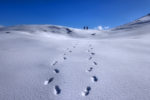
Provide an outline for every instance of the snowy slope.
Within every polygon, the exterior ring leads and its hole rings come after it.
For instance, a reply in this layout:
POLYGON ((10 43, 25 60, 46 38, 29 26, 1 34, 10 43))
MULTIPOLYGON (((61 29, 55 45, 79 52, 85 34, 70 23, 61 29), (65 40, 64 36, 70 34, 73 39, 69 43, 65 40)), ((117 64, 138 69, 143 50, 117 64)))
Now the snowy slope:
POLYGON ((54 35, 59 35, 71 37, 73 38, 74 37, 82 38, 89 37, 91 36, 91 32, 101 32, 97 30, 84 30, 84 31, 80 29, 78 29, 67 27, 62 26, 50 25, 17 25, 17 26, 1 27, 0 29, 1 33, 18 33, 19 31, 19 34, 22 33, 30 35, 35 35, 33 34, 44 36, 50 36, 50 37, 54 35))
POLYGON ((112 29, 108 30, 104 32, 105 35, 99 37, 102 38, 111 38, 116 37, 114 38, 118 37, 123 38, 129 37, 133 38, 137 38, 141 37, 140 38, 144 36, 144 37, 148 35, 149 35, 150 23, 150 14, 147 14, 147 15, 140 18, 132 22, 122 25, 112 29))
POLYGON ((134 21, 124 25, 114 28, 113 30, 133 30, 135 28, 136 29, 137 28, 146 26, 150 24, 150 14, 147 14, 147 15, 140 18, 134 21))
MULTIPOLYGON (((119 26, 123 28, 118 30, 118 27, 115 29, 103 31, 91 30, 84 30, 60 26, 46 25, 25 25, 6 27, 0 28, 0 96, 0 100, 149 100, 150 96, 150 51, 150 23, 135 24, 133 29, 131 23, 121 26, 119 26), (71 30, 69 35, 67 29, 71 30), (125 28, 130 28, 130 30, 125 28)), ((149 16, 146 16, 138 20, 142 21, 149 22, 149 16)), ((136 23, 136 21, 132 22, 132 23, 136 23)))

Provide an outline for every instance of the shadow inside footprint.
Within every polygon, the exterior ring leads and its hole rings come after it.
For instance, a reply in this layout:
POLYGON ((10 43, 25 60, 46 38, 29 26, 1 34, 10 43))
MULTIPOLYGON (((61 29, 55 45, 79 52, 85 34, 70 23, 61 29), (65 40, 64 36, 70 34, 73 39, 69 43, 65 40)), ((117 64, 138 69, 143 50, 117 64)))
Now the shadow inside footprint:
POLYGON ((93 69, 93 67, 90 67, 90 69, 88 69, 88 72, 91 72, 93 69))
POLYGON ((95 55, 96 54, 92 52, 91 55, 95 55))
POLYGON ((98 63, 96 62, 92 62, 95 64, 93 65, 98 65, 98 63))
POLYGON ((93 36, 94 36, 97 34, 95 33, 90 34, 93 36))
POLYGON ((65 60, 68 58, 64 57, 62 58, 65 60))
POLYGON ((8 34, 12 32, 6 32, 8 34))
POLYGON ((69 50, 70 53, 73 51, 69 50))
POLYGON ((50 83, 54 80, 54 77, 53 77, 49 79, 44 82, 44 85, 48 85, 50 83))
POLYGON ((69 48, 65 49, 68 50, 69 50, 69 48))
POLYGON ((90 52, 90 50, 86 51, 89 52, 90 52))
POLYGON ((89 85, 86 90, 89 91, 91 90, 91 87, 89 85))
POLYGON ((89 57, 89 60, 93 59, 91 58, 93 57, 89 57))
POLYGON ((91 43, 90 45, 89 43, 89 47, 92 47, 91 43))
POLYGON ((56 95, 60 94, 61 92, 61 90, 59 86, 57 85, 56 85, 54 90, 56 95))
POLYGON ((58 62, 59 61, 56 61, 51 65, 55 66, 58 62))
POLYGON ((54 69, 55 74, 56 73, 59 73, 59 70, 58 69, 54 69))
POLYGON ((97 82, 98 80, 99 79, 95 76, 91 76, 93 77, 91 78, 93 82, 97 82))

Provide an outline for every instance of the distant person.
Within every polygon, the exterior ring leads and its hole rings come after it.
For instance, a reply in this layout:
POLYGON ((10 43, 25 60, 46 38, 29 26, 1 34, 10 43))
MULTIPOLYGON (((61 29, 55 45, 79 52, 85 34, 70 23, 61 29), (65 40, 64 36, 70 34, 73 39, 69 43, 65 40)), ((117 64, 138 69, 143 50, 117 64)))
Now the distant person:
POLYGON ((88 26, 86 28, 88 31, 88 26))
POLYGON ((84 25, 83 29, 85 30, 86 28, 84 25))
POLYGON ((88 30, 88 26, 84 26, 83 28, 84 30, 88 30))

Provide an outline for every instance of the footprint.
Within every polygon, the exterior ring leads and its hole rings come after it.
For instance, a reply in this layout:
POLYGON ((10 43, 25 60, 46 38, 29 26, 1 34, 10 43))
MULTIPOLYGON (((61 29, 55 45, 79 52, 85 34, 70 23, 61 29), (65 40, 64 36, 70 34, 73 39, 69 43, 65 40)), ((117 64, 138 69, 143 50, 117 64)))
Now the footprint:
POLYGON ((83 93, 82 91, 82 96, 88 96, 90 94, 91 88, 89 85, 84 91, 83 93))
POLYGON ((66 53, 63 54, 66 55, 66 53))
POLYGON ((73 51, 69 50, 70 53, 73 51))
POLYGON ((91 55, 95 55, 96 54, 92 52, 91 55))
POLYGON ((57 69, 54 69, 55 74, 56 73, 57 73, 61 72, 57 69))
POLYGON ((89 60, 93 59, 91 58, 93 57, 89 57, 89 60))
POLYGON ((93 36, 94 36, 97 34, 95 33, 90 34, 93 36))
POLYGON ((91 43, 90 45, 89 43, 89 47, 92 47, 91 43))
POLYGON ((57 84, 54 89, 54 93, 57 95, 59 95, 61 92, 61 90, 59 86, 57 84))
POLYGON ((93 69, 93 67, 91 67, 86 71, 91 72, 93 69))
POLYGON ((87 51, 90 52, 90 50, 87 51))
POLYGON ((73 48, 76 48, 76 46, 73 46, 73 48))
POLYGON ((44 82, 44 85, 48 85, 50 83, 54 80, 54 77, 53 77, 49 79, 44 82))
POLYGON ((92 50, 94 48, 89 48, 92 50))
POLYGON ((8 34, 12 32, 6 32, 8 34))
POLYGON ((62 58, 65 60, 68 58, 64 57, 62 58))
POLYGON ((94 63, 93 61, 94 65, 98 65, 98 63, 94 61, 94 63))
POLYGON ((56 61, 51 65, 55 66, 58 62, 59 61, 56 61))
POLYGON ((69 48, 65 49, 68 50, 69 50, 69 48))
POLYGON ((99 79, 95 76, 92 76, 91 79, 93 82, 97 82, 98 80, 99 79))

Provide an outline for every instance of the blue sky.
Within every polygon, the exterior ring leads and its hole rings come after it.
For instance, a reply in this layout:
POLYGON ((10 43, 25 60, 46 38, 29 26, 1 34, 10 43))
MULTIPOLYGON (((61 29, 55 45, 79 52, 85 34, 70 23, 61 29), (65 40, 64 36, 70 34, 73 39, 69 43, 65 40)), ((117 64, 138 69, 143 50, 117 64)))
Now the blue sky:
POLYGON ((29 24, 51 24, 67 26, 79 28, 81 28, 85 25, 90 26, 88 27, 93 28, 99 26, 99 25, 113 27, 130 22, 131 21, 145 15, 150 12, 150 0, 0 0, 0 25, 8 25, 29 24))

